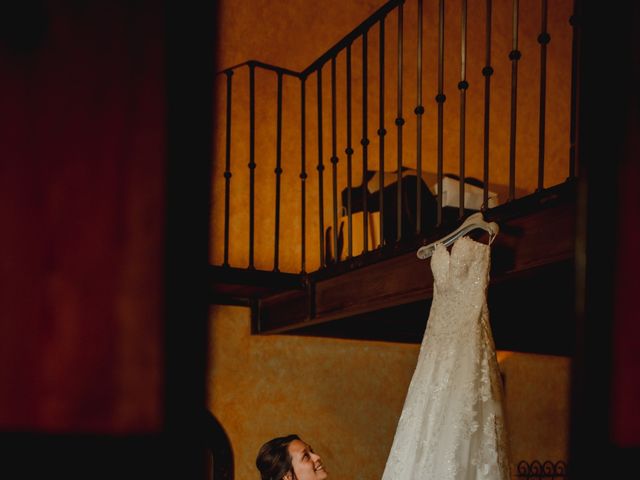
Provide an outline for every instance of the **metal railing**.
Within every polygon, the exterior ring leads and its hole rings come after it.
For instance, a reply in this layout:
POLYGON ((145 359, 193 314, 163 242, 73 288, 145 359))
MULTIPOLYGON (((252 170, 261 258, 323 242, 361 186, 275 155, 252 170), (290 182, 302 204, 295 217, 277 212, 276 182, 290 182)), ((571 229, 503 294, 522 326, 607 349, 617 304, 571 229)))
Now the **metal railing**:
MULTIPOLYGON (((410 154, 416 165, 414 205, 408 205, 405 193, 408 184, 403 177, 407 150, 405 130, 408 126, 403 108, 406 95, 406 73, 405 0, 393 0, 388 2, 301 72, 291 70, 253 60, 223 70, 219 75, 226 80, 226 115, 224 151, 224 219, 223 266, 229 266, 232 176, 233 162, 233 144, 248 140, 235 137, 232 122, 232 105, 245 107, 247 99, 236 99, 232 97, 234 73, 244 68, 249 70, 248 109, 249 113, 248 212, 247 218, 249 234, 248 269, 255 269, 256 134, 256 71, 273 72, 277 83, 274 186, 275 192, 273 246, 273 271, 280 271, 282 188, 282 173, 294 163, 283 161, 283 98, 288 95, 283 86, 283 78, 290 77, 299 81, 300 123, 289 122, 287 129, 299 129, 300 147, 299 199, 300 247, 300 270, 305 274, 308 267, 307 239, 309 171, 308 160, 308 84, 311 78, 316 79, 317 178, 319 268, 340 260, 339 220, 346 216, 346 260, 354 259, 354 194, 354 160, 359 156, 362 164, 359 210, 362 214, 362 254, 401 243, 411 237, 414 241, 428 234, 429 228, 442 226, 444 221, 445 93, 445 64, 459 62, 459 163, 458 220, 468 213, 465 203, 466 188, 469 69, 468 31, 472 22, 476 33, 482 28, 484 63, 481 70, 484 81, 482 111, 482 208, 487 209, 489 204, 491 165, 492 80, 494 76, 493 27, 495 12, 492 0, 485 0, 484 17, 469 18, 467 0, 461 0, 460 11, 459 58, 445 56, 445 0, 437 0, 437 62, 428 73, 435 76, 436 123, 425 127, 435 128, 436 149, 435 224, 425 226, 425 193, 422 174, 424 163, 423 150, 426 107, 424 103, 425 63, 424 0, 415 0, 417 9, 415 47, 415 105, 413 109, 415 128, 415 149, 410 154), (377 227, 379 242, 370 246, 369 204, 368 179, 372 142, 369 122, 377 123, 376 137, 378 178, 376 198, 379 215, 377 227), (395 75, 395 157, 394 191, 385 188, 386 151, 390 141, 386 113, 391 73, 395 75), (346 167, 342 167, 338 143, 338 101, 345 117, 340 132, 345 141, 346 167), (359 66, 361 101, 354 105, 354 55, 359 50, 359 66), (374 57, 377 63, 377 104, 371 105, 370 82, 375 73, 368 67, 374 57), (346 168, 346 203, 339 205, 339 170, 346 168), (344 96, 338 99, 338 58, 344 65, 344 96), (325 197, 325 178, 326 160, 331 164, 330 195, 325 197), (358 148, 354 144, 354 129, 358 116, 361 133, 358 148), (385 202, 391 201, 390 194, 395 198, 395 210, 384 209, 385 202), (411 231, 405 223, 407 209, 412 213, 411 231), (391 14, 395 16, 393 39, 389 34, 391 14), (323 149, 325 137, 330 136, 330 154, 323 149), (390 44, 395 52, 395 66, 389 62, 390 44), (324 90, 323 72, 329 76, 329 91, 324 90), (370 51, 372 37, 377 43, 377 52, 370 51), (325 204, 331 203, 329 215, 325 216, 325 204), (377 118, 372 117, 372 105, 377 111, 377 118), (325 103, 331 107, 329 112, 324 111, 325 103), (331 258, 326 254, 330 246, 332 253, 331 258), (394 226, 395 235, 388 234, 394 226), (327 237, 327 222, 331 232, 327 237)), ((508 55, 511 64, 508 136, 508 202, 516 199, 516 181, 518 126, 519 70, 522 57, 520 45, 524 39, 519 29, 523 13, 517 0, 510 0, 511 50, 500 54, 508 55)), ((549 101, 547 59, 551 38, 548 28, 548 0, 539 0, 540 27, 537 38, 539 47, 538 88, 539 106, 538 125, 537 192, 544 190, 545 168, 545 140, 548 133, 546 107, 549 101)), ((575 20, 572 16, 573 36, 571 52, 570 109, 569 147, 566 161, 569 180, 577 175, 575 146, 577 133, 576 108, 578 35, 575 20)), ((234 216, 247 214, 234 211, 234 216)))

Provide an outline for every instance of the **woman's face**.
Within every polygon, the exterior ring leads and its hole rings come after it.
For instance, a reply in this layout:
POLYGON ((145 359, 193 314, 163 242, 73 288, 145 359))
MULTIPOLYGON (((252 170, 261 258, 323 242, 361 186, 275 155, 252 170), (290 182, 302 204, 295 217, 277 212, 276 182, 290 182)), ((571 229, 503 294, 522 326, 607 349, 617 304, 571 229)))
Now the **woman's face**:
MULTIPOLYGON (((314 453, 311 447, 301 440, 294 440, 289 445, 288 450, 292 460, 293 469, 298 480, 325 480, 328 476, 323 465, 320 457, 314 453)), ((291 480, 286 477, 287 480, 291 480)))

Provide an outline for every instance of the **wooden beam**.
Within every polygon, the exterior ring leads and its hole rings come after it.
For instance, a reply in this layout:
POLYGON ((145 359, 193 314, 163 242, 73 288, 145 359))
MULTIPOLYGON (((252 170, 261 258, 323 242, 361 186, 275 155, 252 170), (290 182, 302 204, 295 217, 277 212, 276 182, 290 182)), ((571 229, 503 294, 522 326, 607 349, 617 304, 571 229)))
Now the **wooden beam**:
POLYGON ((305 278, 301 275, 278 272, 215 266, 209 266, 209 274, 210 296, 211 303, 237 305, 247 305, 253 300, 287 291, 299 291, 303 289, 305 284, 305 278))
MULTIPOLYGON (((560 193, 546 196, 542 204, 529 198, 496 211, 494 215, 505 220, 499 221, 501 232, 492 245, 492 262, 490 294, 496 315, 496 322, 505 334, 497 333, 504 349, 510 346, 520 350, 566 352, 571 350, 568 322, 572 321, 573 295, 573 265, 575 230, 575 199, 563 189, 560 193), (531 315, 538 314, 560 326, 547 331, 558 332, 558 341, 541 341, 539 333, 525 331, 523 338, 508 323, 509 314, 522 316, 532 322, 531 315), (562 305, 558 308, 549 306, 546 312, 539 308, 547 303, 545 296, 562 305), (522 313, 516 308, 530 303, 533 307, 522 313), (514 310, 505 310, 505 305, 514 310)), ((254 333, 319 335, 352 338, 417 342, 421 340, 433 291, 433 279, 428 262, 418 260, 414 251, 334 275, 310 275, 307 289, 264 297, 260 302, 254 325, 254 333)), ((475 239, 481 240, 483 233, 475 239)))
MULTIPOLYGON (((574 318, 574 286, 575 280, 572 261, 564 261, 529 270, 526 274, 516 274, 491 283, 488 293, 489 312, 496 349, 570 356, 574 350, 575 325, 574 318)), ((357 314, 350 313, 321 316, 312 319, 302 318, 302 310, 298 310, 297 321, 293 322, 287 316, 288 307, 292 304, 286 302, 268 304, 272 299, 261 302, 260 314, 262 321, 254 333, 273 334, 283 334, 410 343, 420 343, 423 338, 432 298, 428 298, 357 314)), ((305 301, 305 296, 297 299, 302 305, 305 301)))

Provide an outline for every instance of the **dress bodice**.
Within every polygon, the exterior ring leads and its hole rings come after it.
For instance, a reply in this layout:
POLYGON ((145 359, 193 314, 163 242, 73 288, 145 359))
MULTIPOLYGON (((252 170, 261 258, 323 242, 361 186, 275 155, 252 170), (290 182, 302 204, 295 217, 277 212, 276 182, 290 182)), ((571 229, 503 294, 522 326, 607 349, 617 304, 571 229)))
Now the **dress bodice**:
POLYGON ((434 279, 434 289, 432 309, 427 330, 429 335, 450 334, 460 334, 461 338, 478 326, 479 313, 485 302, 487 285, 489 280, 490 252, 490 246, 463 236, 456 241, 449 252, 442 243, 437 245, 431 259, 431 267, 434 279))
POLYGON ((470 287, 474 289, 485 289, 488 278, 489 257, 490 247, 486 244, 475 241, 468 237, 464 236, 455 241, 450 253, 443 244, 437 244, 431 260, 431 267, 436 287, 440 293, 443 289, 454 290, 458 292, 467 292, 470 287))

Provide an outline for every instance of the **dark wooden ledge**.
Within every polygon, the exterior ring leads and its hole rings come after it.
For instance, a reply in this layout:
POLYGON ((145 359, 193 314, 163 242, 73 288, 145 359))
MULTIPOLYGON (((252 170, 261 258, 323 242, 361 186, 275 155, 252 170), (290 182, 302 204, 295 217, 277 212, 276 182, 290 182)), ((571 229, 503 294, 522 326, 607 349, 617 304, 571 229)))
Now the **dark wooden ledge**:
POLYGON ((211 304, 248 305, 261 298, 285 291, 302 291, 305 281, 303 275, 252 269, 247 269, 217 266, 209 266, 211 304))
MULTIPOLYGON (((546 353, 570 354, 572 347, 574 287, 575 190, 568 184, 540 195, 536 194, 492 210, 486 216, 500 224, 501 232, 492 245, 491 282, 488 297, 497 348, 546 353)), ((428 262, 417 259, 414 249, 394 257, 374 259, 373 254, 363 263, 349 268, 334 266, 306 277, 305 289, 291 290, 262 297, 254 311, 253 329, 256 334, 292 334, 419 343, 422 339, 432 295, 433 280, 428 262)), ((447 233, 450 229, 434 234, 433 241, 447 233)), ((475 238, 483 241, 482 235, 475 238)))
MULTIPOLYGON (((455 224, 443 226, 429 235, 330 266, 320 271, 305 275, 223 267, 211 267, 211 303, 251 305, 254 334, 287 334, 419 343, 423 336, 432 296, 433 279, 428 261, 417 259, 415 252, 419 246, 437 240, 455 228, 455 224)), ((492 261, 488 299, 496 347, 500 349, 569 355, 573 349, 575 209, 576 205, 575 186, 572 182, 561 185, 500 206, 486 212, 486 218, 499 223, 501 231, 492 245, 492 261)), ((478 231, 471 234, 477 241, 486 241, 484 232, 478 231)))

